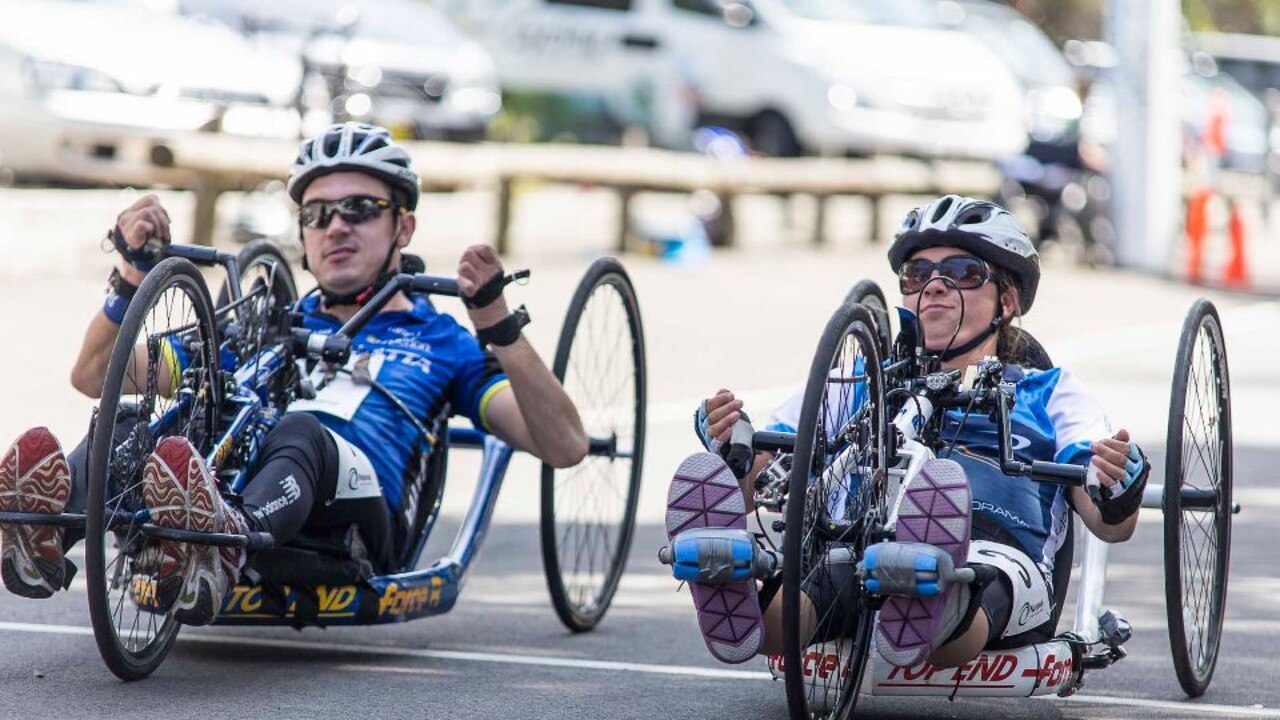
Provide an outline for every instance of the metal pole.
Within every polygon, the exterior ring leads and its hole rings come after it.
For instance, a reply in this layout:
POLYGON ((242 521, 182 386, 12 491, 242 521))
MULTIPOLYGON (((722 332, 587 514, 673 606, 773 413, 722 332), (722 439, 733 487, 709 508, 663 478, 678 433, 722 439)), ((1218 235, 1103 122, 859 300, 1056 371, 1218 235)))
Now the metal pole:
POLYGON ((1163 274, 1170 273, 1178 256, 1182 231, 1182 137, 1180 97, 1185 65, 1180 44, 1181 12, 1178 0, 1108 0, 1104 21, 1107 39, 1117 51, 1118 63, 1109 75, 1114 92, 1117 129, 1111 172, 1117 233, 1117 259, 1121 264, 1163 274))

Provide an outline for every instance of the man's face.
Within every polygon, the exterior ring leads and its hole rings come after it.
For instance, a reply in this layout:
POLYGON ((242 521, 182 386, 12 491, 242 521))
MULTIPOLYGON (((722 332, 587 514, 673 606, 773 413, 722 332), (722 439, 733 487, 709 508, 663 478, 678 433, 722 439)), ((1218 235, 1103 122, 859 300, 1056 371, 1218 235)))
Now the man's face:
MULTIPOLYGON (((407 245, 414 228, 413 213, 403 214, 398 233, 395 220, 398 211, 387 207, 370 220, 351 224, 338 213, 332 213, 326 228, 303 228, 303 241, 309 269, 327 291, 340 294, 358 291, 374 282, 382 267, 392 242, 401 248, 407 245)), ((360 172, 338 172, 317 178, 307 186, 302 199, 304 207, 308 202, 325 200, 330 201, 356 196, 390 199, 390 190, 386 183, 360 172)))

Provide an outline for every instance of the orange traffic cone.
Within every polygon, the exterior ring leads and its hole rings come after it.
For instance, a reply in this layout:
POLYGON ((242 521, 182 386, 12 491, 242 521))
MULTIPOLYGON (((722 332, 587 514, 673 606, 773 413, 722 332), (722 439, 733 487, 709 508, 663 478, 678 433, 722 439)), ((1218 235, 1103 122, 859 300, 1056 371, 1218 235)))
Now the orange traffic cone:
POLYGON ((1248 284, 1248 276, 1245 246, 1245 224, 1237 204, 1233 203, 1228 226, 1229 234, 1230 256, 1224 270, 1223 280, 1226 285, 1234 287, 1241 287, 1248 284))
POLYGON ((1202 270, 1205 242, 1208 229, 1208 219, 1207 208, 1212 192, 1205 187, 1192 192, 1187 202, 1186 233, 1188 244, 1186 264, 1186 279, 1192 283, 1202 282, 1202 270))

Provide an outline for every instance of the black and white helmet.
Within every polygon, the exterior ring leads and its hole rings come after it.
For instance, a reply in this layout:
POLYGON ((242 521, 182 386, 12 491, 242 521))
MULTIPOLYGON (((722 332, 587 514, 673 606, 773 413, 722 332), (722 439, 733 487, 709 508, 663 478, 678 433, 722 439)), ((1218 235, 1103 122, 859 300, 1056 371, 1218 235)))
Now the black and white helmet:
POLYGON ((339 171, 353 171, 362 172, 387 182, 399 197, 395 199, 411 211, 415 209, 420 195, 419 177, 413 169, 410 157, 403 147, 397 144, 385 128, 352 121, 331 126, 315 138, 304 141, 289 174, 287 190, 293 200, 300 205, 305 188, 316 178, 339 171))
POLYGON ((895 274, 910 256, 920 249, 938 246, 954 246, 965 250, 1014 276, 1020 292, 1020 302, 1024 315, 1034 302, 1040 276, 1039 256, 1035 246, 1011 213, 993 202, 957 195, 946 195, 908 213, 897 233, 887 255, 895 274))

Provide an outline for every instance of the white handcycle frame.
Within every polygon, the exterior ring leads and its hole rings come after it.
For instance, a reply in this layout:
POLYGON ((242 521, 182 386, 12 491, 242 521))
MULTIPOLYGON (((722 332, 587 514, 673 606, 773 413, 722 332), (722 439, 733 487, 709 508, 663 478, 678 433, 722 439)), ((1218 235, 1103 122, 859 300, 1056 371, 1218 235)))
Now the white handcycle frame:
MULTIPOLYGON (((927 662, 905 668, 892 665, 881 657, 872 644, 860 692, 870 696, 1021 697, 1055 694, 1062 696, 1073 694, 1082 686, 1085 667, 1104 668, 1119 658, 1104 640, 1101 627, 1109 547, 1075 517, 1076 533, 1081 539, 1080 578, 1076 588, 1075 617, 1072 630, 1049 641, 1006 650, 984 652, 957 668, 937 668, 927 662)), ((891 506, 887 525, 894 528, 903 497, 901 489, 920 472, 924 464, 937 457, 932 449, 918 440, 919 428, 925 427, 933 412, 932 404, 917 395, 918 402, 908 402, 894 422, 902 436, 897 453, 907 461, 887 470, 891 506)), ((804 655, 802 669, 813 705, 824 706, 832 701, 848 668, 848 647, 836 642, 834 650, 819 651, 814 649, 804 655)), ((856 449, 848 448, 835 458, 824 474, 842 475, 854 470, 856 449)), ((1150 484, 1145 489, 1142 506, 1160 508, 1164 487, 1150 484)), ((783 677, 778 656, 770 656, 768 665, 775 677, 783 677)))

